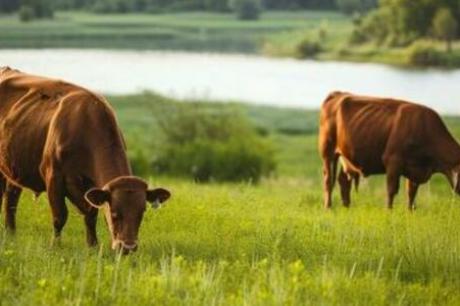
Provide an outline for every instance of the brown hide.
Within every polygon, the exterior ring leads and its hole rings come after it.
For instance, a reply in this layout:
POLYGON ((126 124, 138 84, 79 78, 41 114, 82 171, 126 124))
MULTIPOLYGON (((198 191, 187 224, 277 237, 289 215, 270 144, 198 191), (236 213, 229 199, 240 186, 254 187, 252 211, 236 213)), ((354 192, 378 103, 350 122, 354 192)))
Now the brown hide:
MULTIPOLYGON (((78 86, 61 81, 30 75, 8 68, 1 68, 0 76, 0 170, 6 179, 7 185, 30 189, 37 194, 47 192, 53 216, 55 234, 58 238, 67 218, 67 210, 63 198, 68 197, 84 216, 87 229, 87 241, 91 246, 97 242, 95 232, 97 209, 93 207, 104 203, 88 203, 85 193, 92 188, 109 190, 107 200, 109 212, 120 205, 125 206, 124 220, 117 223, 127 223, 131 214, 142 217, 145 207, 147 184, 140 179, 132 176, 132 172, 127 158, 125 145, 113 111, 104 98, 78 86)), ((131 249, 137 239, 137 232, 140 221, 135 224, 128 237, 122 233, 112 232, 113 238, 123 246, 127 240, 131 249)), ((162 195, 164 199, 169 197, 169 193, 162 195)), ((110 223, 115 220, 106 220, 110 223)))
POLYGON ((338 180, 341 188, 343 204, 348 206, 350 201, 349 197, 351 181, 359 179, 359 176, 367 176, 377 174, 387 174, 388 198, 387 202, 388 208, 392 207, 393 199, 399 188, 399 179, 401 175, 408 179, 409 208, 414 208, 414 200, 419 185, 427 182, 434 173, 444 173, 455 190, 459 191, 456 178, 460 169, 460 147, 447 129, 439 115, 434 111, 424 106, 405 101, 393 99, 359 96, 343 92, 333 92, 328 96, 323 104, 320 115, 319 148, 323 163, 325 198, 325 207, 329 208, 332 204, 331 195, 336 177, 337 161, 341 159, 342 165, 338 180))

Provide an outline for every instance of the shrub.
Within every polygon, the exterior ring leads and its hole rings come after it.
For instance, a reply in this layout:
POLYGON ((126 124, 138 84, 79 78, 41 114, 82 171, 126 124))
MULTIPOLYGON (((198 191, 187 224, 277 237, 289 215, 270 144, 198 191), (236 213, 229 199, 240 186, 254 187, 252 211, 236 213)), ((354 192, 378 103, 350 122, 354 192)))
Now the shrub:
POLYGON ((20 7, 19 12, 18 11, 20 21, 24 22, 28 22, 34 19, 35 18, 35 14, 33 8, 27 5, 24 5, 20 7))
POLYGON ((357 45, 365 43, 368 40, 366 36, 359 27, 355 27, 352 32, 348 40, 348 43, 352 45, 357 45))
POLYGON ((153 164, 157 172, 167 174, 179 176, 188 176, 200 182, 212 181, 246 181, 257 182, 262 176, 270 174, 274 168, 273 153, 269 144, 266 140, 262 139, 249 124, 246 119, 235 112, 227 110, 218 112, 193 105, 179 105, 168 115, 162 115, 158 120, 163 136, 160 152, 153 164))
POLYGON ((442 65, 443 58, 439 51, 429 42, 425 41, 416 41, 406 49, 406 55, 407 63, 411 65, 422 66, 431 66, 442 65))
POLYGON ((310 58, 316 56, 322 50, 321 46, 319 42, 315 40, 313 40, 307 37, 302 40, 297 44, 296 49, 297 56, 300 58, 310 58))
POLYGON ((229 6, 237 15, 238 19, 245 20, 256 20, 259 18, 262 8, 261 1, 259 0, 229 0, 229 6))

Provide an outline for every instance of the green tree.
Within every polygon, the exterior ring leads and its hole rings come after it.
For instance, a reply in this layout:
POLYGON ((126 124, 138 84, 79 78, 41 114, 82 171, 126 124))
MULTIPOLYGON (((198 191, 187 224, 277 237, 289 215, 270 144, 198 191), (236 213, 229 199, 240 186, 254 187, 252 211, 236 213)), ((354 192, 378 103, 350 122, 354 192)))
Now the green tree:
POLYGON ((0 13, 4 13, 2 12, 9 13, 15 11, 20 7, 20 1, 18 0, 0 0, 0 13))
POLYGON ((442 8, 437 11, 435 16, 433 20, 433 29, 435 36, 446 41, 447 49, 448 53, 451 51, 451 41, 455 38, 457 34, 458 24, 452 13, 448 8, 442 8))
POLYGON ((56 3, 49 0, 21 0, 21 6, 18 13, 19 19, 23 22, 28 22, 34 19, 38 19, 53 18, 54 16, 54 11, 53 4, 56 3))
POLYGON ((378 8, 370 12, 355 29, 354 33, 358 33, 367 39, 395 46, 407 46, 417 39, 430 36, 433 30, 433 22, 436 12, 443 7, 452 13, 452 17, 457 23, 460 19, 460 0, 454 0, 380 0, 378 8))
POLYGON ((18 15, 21 22, 28 22, 34 19, 35 17, 34 9, 30 6, 26 5, 22 5, 19 10, 18 15))
POLYGON ((237 15, 238 19, 245 20, 256 20, 259 18, 261 11, 262 7, 261 2, 260 0, 229 0, 229 6, 237 15))
POLYGON ((336 0, 337 7, 343 12, 347 14, 351 15, 355 13, 363 13, 369 10, 377 7, 377 0, 336 0))

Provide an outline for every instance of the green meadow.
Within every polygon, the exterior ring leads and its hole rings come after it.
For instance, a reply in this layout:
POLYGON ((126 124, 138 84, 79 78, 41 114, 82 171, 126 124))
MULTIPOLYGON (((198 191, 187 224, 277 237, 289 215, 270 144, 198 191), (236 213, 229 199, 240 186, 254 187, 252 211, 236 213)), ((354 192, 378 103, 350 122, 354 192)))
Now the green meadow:
MULTIPOLYGON (((151 172, 146 176, 152 186, 161 186, 170 189, 173 196, 163 209, 147 211, 140 232, 140 249, 131 256, 118 256, 109 250, 108 231, 101 217, 98 228, 100 247, 91 250, 85 246, 83 219, 72 207, 60 246, 51 246, 52 225, 46 194, 35 201, 29 191, 25 193, 19 204, 17 234, 13 236, 0 229, 0 305, 165 305, 460 305, 460 198, 453 194, 443 177, 436 176, 419 191, 417 211, 410 213, 406 208, 404 190, 400 191, 394 211, 385 210, 385 189, 381 176, 364 180, 349 210, 341 206, 336 191, 334 207, 330 212, 322 209, 321 164, 316 151, 317 111, 282 109, 230 103, 247 117, 274 144, 277 172, 255 185, 247 183, 219 183, 199 184, 189 180, 156 175, 151 172)), ((153 94, 109 98, 115 108, 131 154, 144 149, 154 151, 156 132, 152 125, 160 114, 153 111, 156 101, 164 99, 153 94)), ((451 116, 445 120, 456 138, 460 139, 460 120, 451 116)))

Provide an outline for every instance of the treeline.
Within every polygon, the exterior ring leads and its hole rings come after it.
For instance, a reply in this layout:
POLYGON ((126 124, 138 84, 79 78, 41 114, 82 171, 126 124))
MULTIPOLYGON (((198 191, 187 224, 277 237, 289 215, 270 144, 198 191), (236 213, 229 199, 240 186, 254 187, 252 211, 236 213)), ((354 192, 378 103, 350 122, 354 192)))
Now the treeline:
MULTIPOLYGON (((46 5, 52 9, 71 10, 75 9, 80 10, 116 12, 122 13, 127 12, 155 12, 176 11, 199 10, 204 11, 227 12, 231 11, 231 5, 229 5, 230 0, 34 0, 30 1, 24 0, 0 0, 0 12, 9 12, 18 11, 22 5, 30 5, 29 1, 41 6, 46 5)), ((294 10, 295 9, 337 9, 336 0, 266 0, 264 1, 258 1, 264 9, 294 10)))

